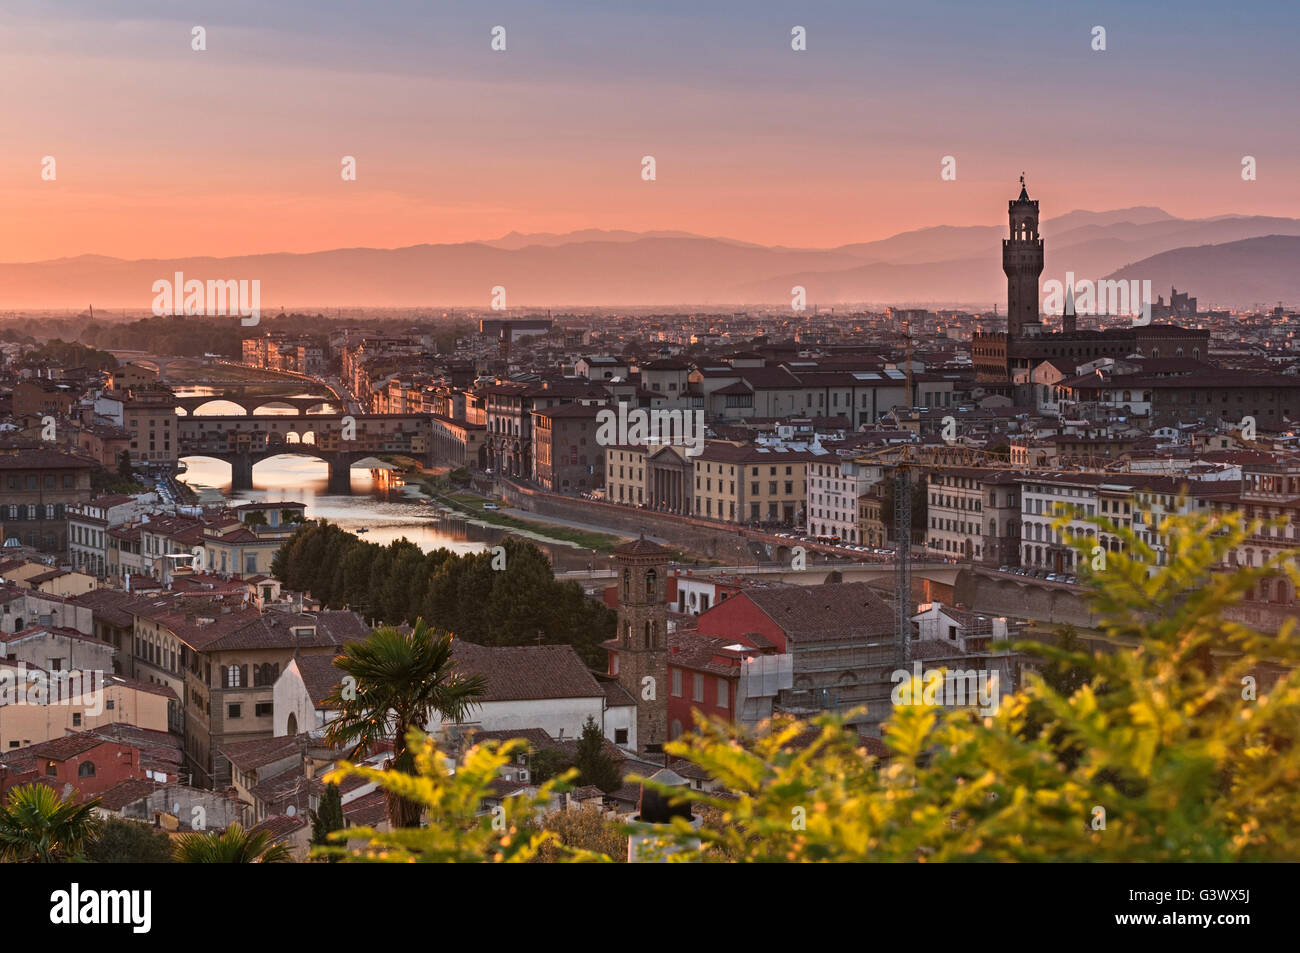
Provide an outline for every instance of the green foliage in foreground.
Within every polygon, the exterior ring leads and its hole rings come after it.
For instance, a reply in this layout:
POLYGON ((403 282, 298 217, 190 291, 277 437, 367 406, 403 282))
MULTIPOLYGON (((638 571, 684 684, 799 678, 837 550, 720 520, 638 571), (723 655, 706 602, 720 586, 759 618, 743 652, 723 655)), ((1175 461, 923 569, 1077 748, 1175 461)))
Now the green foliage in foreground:
MULTIPOLYGON (((365 840, 365 846, 350 848, 335 846, 313 849, 313 856, 338 857, 347 861, 376 862, 490 862, 516 863, 533 861, 548 842, 559 848, 557 835, 539 829, 535 818, 560 791, 561 781, 554 779, 540 786, 536 795, 508 798, 496 812, 480 813, 481 803, 502 768, 513 763, 516 756, 527 750, 527 742, 519 738, 505 743, 489 741, 470 748, 459 766, 454 767, 428 736, 413 730, 407 738, 407 749, 415 757, 416 771, 414 775, 347 764, 325 778, 336 783, 351 775, 377 782, 385 791, 425 807, 425 825, 388 831, 358 827, 330 835, 336 845, 351 840, 365 840)), ((608 859, 580 851, 564 849, 564 859, 608 859)))
POLYGON ((181 835, 174 844, 174 859, 181 863, 282 863, 293 861, 291 850, 287 844, 273 844, 269 832, 252 832, 237 824, 232 824, 225 831, 198 832, 181 835))
POLYGON ((98 838, 101 830, 95 814, 99 802, 98 798, 79 804, 70 798, 65 799, 51 788, 41 783, 31 783, 11 788, 0 807, 0 859, 11 862, 63 862, 82 859, 85 849, 98 838))
MULTIPOLYGON (((1102 630, 1117 642, 1116 652, 1090 654, 1068 639, 1062 646, 1019 644, 1017 650, 1084 674, 1079 685, 1033 676, 989 718, 964 710, 899 705, 885 728, 890 758, 878 765, 833 716, 816 719, 817 737, 807 745, 806 725, 777 721, 748 736, 726 723, 711 722, 667 748, 703 768, 737 798, 715 798, 704 792, 665 789, 698 805, 705 822, 695 831, 682 822, 662 840, 674 861, 1272 861, 1300 859, 1300 682, 1292 670, 1268 689, 1255 682, 1261 662, 1295 666, 1300 652, 1292 623, 1275 634, 1261 634, 1224 616, 1265 578, 1300 575, 1280 557, 1261 567, 1212 572, 1259 529, 1238 516, 1192 515, 1167 519, 1155 530, 1168 541, 1166 565, 1133 533, 1098 519, 1098 525, 1124 540, 1127 554, 1108 553, 1106 567, 1087 578, 1102 630)), ((558 789, 548 783, 537 797, 508 800, 502 827, 476 811, 492 780, 519 743, 477 746, 453 776, 429 739, 419 740, 419 777, 347 767, 426 806, 426 827, 385 833, 351 830, 370 844, 351 853, 354 860, 528 861, 553 848, 568 860, 604 860, 609 853, 565 851, 557 830, 537 830, 531 819, 558 789)), ((1090 555, 1092 538, 1077 543, 1090 555)))

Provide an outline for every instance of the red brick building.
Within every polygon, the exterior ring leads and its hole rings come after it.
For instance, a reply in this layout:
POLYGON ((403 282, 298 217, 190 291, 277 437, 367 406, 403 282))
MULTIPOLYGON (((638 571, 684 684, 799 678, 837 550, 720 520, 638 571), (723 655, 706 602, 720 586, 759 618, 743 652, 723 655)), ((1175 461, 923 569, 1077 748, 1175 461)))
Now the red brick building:
POLYGON ((742 641, 705 635, 693 630, 678 630, 669 636, 668 674, 669 692, 667 707, 670 739, 675 739, 693 728, 697 712, 709 718, 737 721, 743 703, 741 682, 744 667, 750 658, 770 653, 770 649, 759 648, 742 641))
POLYGON ((837 583, 812 586, 778 586, 749 588, 720 602, 698 617, 698 631, 729 641, 764 648, 791 657, 790 684, 780 686, 777 707, 805 717, 825 710, 848 711, 865 705, 874 713, 888 694, 890 672, 897 667, 898 642, 892 608, 866 583, 837 583))
POLYGON ((176 781, 181 757, 179 739, 169 734, 118 723, 60 737, 0 754, 0 797, 13 786, 36 782, 44 783, 61 794, 72 793, 80 800, 93 797, 122 782, 135 779, 176 781))

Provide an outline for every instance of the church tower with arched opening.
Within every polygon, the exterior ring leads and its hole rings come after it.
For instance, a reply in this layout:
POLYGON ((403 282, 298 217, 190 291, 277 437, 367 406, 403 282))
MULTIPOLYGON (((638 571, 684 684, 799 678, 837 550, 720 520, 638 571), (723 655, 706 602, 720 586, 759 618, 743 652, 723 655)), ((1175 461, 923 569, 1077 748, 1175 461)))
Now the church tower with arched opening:
POLYGON ((610 644, 612 673, 637 703, 636 743, 639 750, 659 753, 667 737, 668 668, 666 579, 669 550, 643 538, 614 549, 618 599, 616 638, 610 644))
POLYGON ((1039 314, 1039 281, 1044 265, 1043 241, 1038 232, 1039 213, 1038 200, 1029 200, 1023 174, 1020 179, 1022 187, 1018 198, 1009 202, 1010 237, 1002 242, 1003 269, 1008 281, 1008 301, 1007 324, 1009 346, 1029 334, 1037 334, 1041 329, 1039 314))

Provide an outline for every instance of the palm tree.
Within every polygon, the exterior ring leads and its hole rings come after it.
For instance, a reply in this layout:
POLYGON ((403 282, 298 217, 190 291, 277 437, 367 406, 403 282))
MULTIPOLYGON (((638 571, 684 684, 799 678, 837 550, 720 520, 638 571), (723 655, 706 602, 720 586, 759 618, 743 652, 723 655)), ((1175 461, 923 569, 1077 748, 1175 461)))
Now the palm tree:
MULTIPOLYGON (((374 630, 367 639, 347 645, 334 663, 347 677, 329 696, 339 715, 326 728, 325 739, 335 747, 348 748, 348 760, 356 760, 358 754, 372 752, 389 740, 394 745, 390 768, 409 774, 416 774, 414 758, 406 743, 410 729, 425 729, 433 715, 459 722, 485 692, 485 679, 480 675, 465 678, 452 670, 451 660, 453 634, 428 626, 419 618, 410 634, 387 626, 374 630)), ((420 806, 387 792, 388 816, 394 828, 418 826, 420 806)))
POLYGON ((176 861, 182 863, 284 863, 292 861, 291 849, 285 844, 271 844, 271 834, 265 831, 254 833, 244 829, 240 824, 232 824, 223 832, 196 832, 180 836, 174 845, 174 856, 176 861))
POLYGON ((80 858, 85 847, 99 836, 99 822, 95 813, 100 801, 96 798, 81 804, 62 797, 45 784, 32 783, 12 788, 0 810, 0 858, 12 862, 61 862, 80 858))

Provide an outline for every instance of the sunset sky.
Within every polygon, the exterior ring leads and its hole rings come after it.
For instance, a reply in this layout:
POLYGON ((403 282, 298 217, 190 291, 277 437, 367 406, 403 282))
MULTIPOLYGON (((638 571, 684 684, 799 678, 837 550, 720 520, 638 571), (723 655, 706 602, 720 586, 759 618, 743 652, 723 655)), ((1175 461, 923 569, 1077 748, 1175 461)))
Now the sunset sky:
POLYGON ((0 117, 0 262, 32 261, 91 253, 129 258, 235 254, 492 239, 514 230, 559 232, 582 228, 677 229, 762 243, 825 247, 930 225, 1000 223, 1022 169, 1047 215, 1152 204, 1184 218, 1245 213, 1300 216, 1300 148, 1295 51, 1300 5, 1287 2, 939 2, 625 2, 618 0, 399 2, 24 0, 0 9, 0 117), (647 153, 657 160, 658 181, 642 182, 639 161, 647 153), (808 28, 808 52, 789 49, 795 23, 808 28), (938 178, 943 155, 957 157, 957 182, 938 178), (490 29, 506 27, 508 51, 490 51, 490 29), (1258 182, 1241 181, 1241 157, 1258 160, 1258 182), (358 181, 341 181, 342 156, 356 156, 358 181), (1092 52, 1090 30, 1106 27, 1108 51, 1092 52), (206 28, 206 52, 190 50, 194 25, 206 28), (41 160, 55 157, 57 181, 41 181, 41 160))

